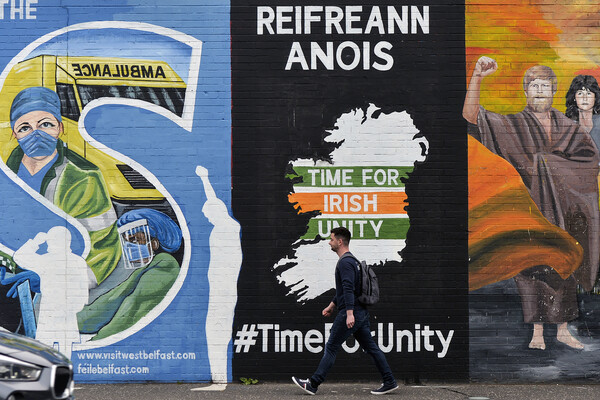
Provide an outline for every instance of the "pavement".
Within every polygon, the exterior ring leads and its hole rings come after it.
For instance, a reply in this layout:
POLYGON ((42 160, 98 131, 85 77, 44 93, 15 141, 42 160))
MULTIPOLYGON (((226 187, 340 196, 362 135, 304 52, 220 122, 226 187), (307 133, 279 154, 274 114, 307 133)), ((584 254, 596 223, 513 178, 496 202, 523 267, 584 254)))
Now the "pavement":
MULTIPOLYGON (((76 384, 75 399, 80 400, 112 400, 116 399, 133 400, 165 400, 212 399, 277 400, 292 399, 299 400, 311 397, 293 384, 290 379, 290 382, 261 382, 251 385, 244 385, 240 383, 232 383, 225 385, 195 384, 178 384, 174 383, 160 384, 76 384)), ((398 390, 386 395, 385 399, 438 400, 577 400, 589 400, 600 397, 600 385, 586 384, 538 384, 534 385, 500 384, 438 384, 400 385, 398 390)), ((379 386, 379 382, 333 383, 326 382, 318 389, 317 398, 328 399, 350 399, 376 398, 370 394, 370 390, 379 386)))
MULTIPOLYGON (((587 400, 600 398, 600 324, 600 296, 579 296, 580 308, 580 318, 572 323, 571 327, 586 347, 579 352, 556 343, 553 332, 548 332, 546 341, 548 348, 544 351, 527 349, 532 329, 523 323, 520 299, 513 283, 509 281, 488 286, 470 298, 470 330, 469 373, 472 383, 447 383, 421 380, 419 385, 405 382, 394 392, 383 399, 412 400, 587 400), (504 383, 481 383, 500 381, 504 383)), ((75 394, 76 400, 186 400, 190 399, 301 400, 312 398, 292 383, 291 379, 280 382, 260 381, 256 384, 244 385, 238 381, 225 385, 213 385, 204 383, 90 384, 77 384, 75 394)), ((331 380, 320 386, 315 399, 374 399, 369 390, 379 387, 379 382, 342 383, 331 380)))

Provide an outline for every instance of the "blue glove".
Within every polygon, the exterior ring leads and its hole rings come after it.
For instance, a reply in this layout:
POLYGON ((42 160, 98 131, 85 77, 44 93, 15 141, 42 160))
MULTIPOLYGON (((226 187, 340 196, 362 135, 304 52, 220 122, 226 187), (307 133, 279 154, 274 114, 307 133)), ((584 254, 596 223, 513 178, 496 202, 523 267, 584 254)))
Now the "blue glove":
POLYGON ((6 269, 5 267, 0 267, 0 284, 4 285, 8 285, 13 284, 13 285, 6 295, 8 297, 16 298, 18 295, 17 287, 22 283, 28 279, 30 284, 30 289, 34 292, 39 293, 41 292, 40 283, 41 280, 38 274, 32 271, 26 270, 19 273, 9 278, 5 279, 6 269))

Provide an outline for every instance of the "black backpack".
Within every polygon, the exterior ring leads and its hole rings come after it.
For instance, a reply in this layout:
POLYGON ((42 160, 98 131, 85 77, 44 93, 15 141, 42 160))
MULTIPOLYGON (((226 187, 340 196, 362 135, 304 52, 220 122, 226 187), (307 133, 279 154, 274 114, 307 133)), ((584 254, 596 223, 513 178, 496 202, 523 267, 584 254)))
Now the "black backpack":
POLYGON ((366 264, 366 261, 360 261, 349 252, 344 254, 341 258, 350 257, 357 261, 357 267, 359 270, 361 278, 361 282, 360 286, 361 290, 359 295, 357 295, 357 300, 364 305, 375 305, 379 300, 379 290, 378 279, 374 271, 370 266, 366 264))

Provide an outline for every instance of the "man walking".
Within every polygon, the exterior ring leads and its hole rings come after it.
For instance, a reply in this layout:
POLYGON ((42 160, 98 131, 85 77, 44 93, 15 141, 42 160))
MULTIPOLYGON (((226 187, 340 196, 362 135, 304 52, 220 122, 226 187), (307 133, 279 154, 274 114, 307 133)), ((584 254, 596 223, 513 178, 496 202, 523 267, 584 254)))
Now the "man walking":
POLYGON ((351 237, 350 231, 344 227, 338 227, 331 230, 329 246, 339 257, 335 271, 336 293, 334 299, 322 312, 322 316, 330 316, 337 305, 338 313, 332 325, 329 338, 325 348, 324 354, 315 373, 309 379, 299 379, 292 376, 292 381, 306 392, 312 395, 316 394, 319 385, 323 383, 329 370, 334 364, 337 352, 349 336, 353 334, 355 338, 365 351, 371 355, 383 379, 382 387, 371 391, 374 395, 385 394, 399 388, 384 355, 371 336, 369 313, 366 308, 357 301, 357 295, 360 295, 361 279, 359 268, 359 263, 349 251, 349 244, 351 237))

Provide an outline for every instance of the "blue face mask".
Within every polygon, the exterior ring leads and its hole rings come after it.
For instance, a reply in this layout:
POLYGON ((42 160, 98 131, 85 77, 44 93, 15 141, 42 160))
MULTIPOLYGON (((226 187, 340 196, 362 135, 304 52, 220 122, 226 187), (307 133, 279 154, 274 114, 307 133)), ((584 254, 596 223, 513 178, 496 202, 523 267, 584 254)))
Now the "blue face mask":
POLYGON ((30 157, 44 157, 52 155, 56 148, 57 142, 57 138, 54 137, 41 130, 36 130, 26 136, 18 140, 19 145, 26 155, 30 157))
POLYGON ((129 242, 125 242, 124 252, 127 256, 130 262, 134 263, 135 262, 140 262, 145 259, 151 257, 149 250, 147 245, 143 245, 129 242))

